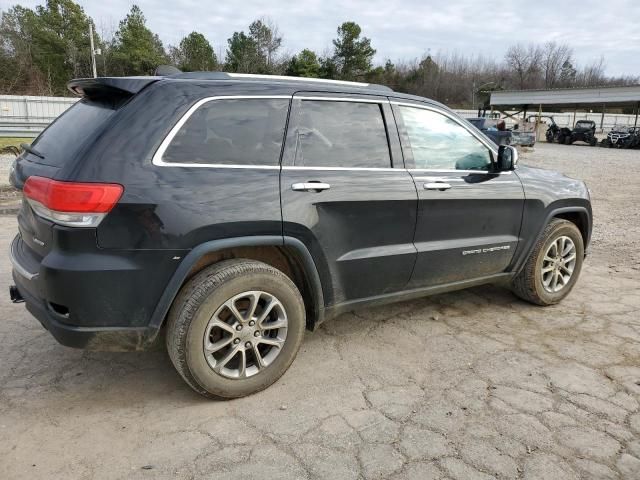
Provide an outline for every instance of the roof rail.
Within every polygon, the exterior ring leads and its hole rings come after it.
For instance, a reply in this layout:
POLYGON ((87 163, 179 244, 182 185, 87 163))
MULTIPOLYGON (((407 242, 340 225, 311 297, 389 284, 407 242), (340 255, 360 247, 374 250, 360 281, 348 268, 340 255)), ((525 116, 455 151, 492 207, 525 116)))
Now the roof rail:
POLYGON ((236 79, 250 81, 276 81, 298 83, 313 83, 333 85, 340 85, 358 88, 369 88, 377 90, 393 91, 392 89, 384 85, 338 80, 322 79, 318 78, 285 76, 275 75, 250 74, 223 72, 187 72, 170 75, 171 78, 182 79, 219 80, 231 80, 236 79))

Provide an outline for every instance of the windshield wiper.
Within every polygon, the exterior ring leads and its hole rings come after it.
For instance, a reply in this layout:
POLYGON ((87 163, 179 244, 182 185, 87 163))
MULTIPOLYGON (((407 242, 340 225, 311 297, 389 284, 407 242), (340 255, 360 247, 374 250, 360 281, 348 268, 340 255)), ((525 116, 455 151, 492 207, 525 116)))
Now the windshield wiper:
POLYGON ((26 151, 42 159, 46 158, 45 157, 44 155, 37 150, 33 148, 30 144, 22 143, 20 144, 21 148, 26 151))

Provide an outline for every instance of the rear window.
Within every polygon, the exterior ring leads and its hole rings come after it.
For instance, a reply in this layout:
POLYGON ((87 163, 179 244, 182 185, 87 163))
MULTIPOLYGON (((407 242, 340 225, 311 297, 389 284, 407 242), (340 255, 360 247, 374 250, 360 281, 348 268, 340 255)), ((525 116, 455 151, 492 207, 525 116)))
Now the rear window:
POLYGON ((233 100, 216 100, 205 103, 192 114, 176 134, 162 156, 162 160, 169 163, 275 166, 279 164, 280 155, 289 104, 289 99, 235 99, 233 100))
POLYGON ((46 158, 42 159, 32 154, 28 160, 56 167, 62 167, 82 145, 100 129, 114 113, 118 105, 107 102, 98 102, 85 99, 79 101, 56 119, 31 145, 46 158))

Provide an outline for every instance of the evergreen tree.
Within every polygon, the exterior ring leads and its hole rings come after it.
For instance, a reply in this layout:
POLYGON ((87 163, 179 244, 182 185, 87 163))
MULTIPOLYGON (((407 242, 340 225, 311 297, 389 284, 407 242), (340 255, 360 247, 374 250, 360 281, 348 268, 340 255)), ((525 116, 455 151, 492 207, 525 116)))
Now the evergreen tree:
POLYGON ((216 69, 217 65, 217 59, 212 46, 202 34, 194 31, 182 39, 176 52, 178 68, 184 71, 212 71, 216 69))
POLYGON ((245 73, 264 73, 263 69, 265 64, 264 60, 261 56, 256 43, 252 38, 248 36, 243 32, 234 32, 231 38, 227 39, 228 45, 226 56, 226 68, 232 72, 245 73))
MULTIPOLYGON (((19 88, 26 86, 41 94, 58 95, 66 93, 66 84, 71 78, 91 76, 89 36, 89 25, 92 21, 78 4, 70 0, 47 0, 45 5, 37 6, 35 11, 20 6, 16 6, 3 13, 0 25, 0 48, 2 52, 0 58, 7 57, 2 63, 8 69, 12 64, 16 69, 11 73, 12 77, 18 75, 22 83, 19 88)), ((3 78, 10 73, 3 68, 0 74, 0 82, 16 85, 17 78, 3 78)))
POLYGON ((320 71, 321 67, 316 54, 312 51, 308 49, 303 49, 298 55, 294 55, 289 62, 287 67, 286 74, 291 76, 308 77, 316 78, 320 76, 320 71))
POLYGON ((361 33, 361 29, 359 25, 354 22, 345 22, 337 29, 338 37, 332 41, 335 49, 333 60, 338 68, 341 79, 354 80, 361 78, 371 70, 373 57, 377 51, 371 47, 371 40, 365 37, 360 37, 361 33))
POLYGON ((114 73, 122 75, 151 75, 159 65, 169 63, 168 57, 164 50, 162 43, 159 36, 146 27, 146 20, 141 10, 137 5, 133 5, 129 13, 119 24, 119 28, 115 35, 112 53, 113 64, 112 69, 114 73))

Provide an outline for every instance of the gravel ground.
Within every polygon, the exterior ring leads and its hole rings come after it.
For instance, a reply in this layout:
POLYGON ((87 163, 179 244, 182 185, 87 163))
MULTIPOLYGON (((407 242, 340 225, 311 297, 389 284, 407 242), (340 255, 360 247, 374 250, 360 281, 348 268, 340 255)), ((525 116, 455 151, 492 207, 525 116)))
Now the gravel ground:
MULTIPOLYGON (((640 294, 638 196, 640 153, 573 146, 541 145, 523 156, 523 163, 551 167, 585 179, 592 190, 596 219, 593 248, 575 290, 562 304, 544 309, 519 302, 506 289, 484 287, 373 309, 355 311, 325 323, 317 332, 308 334, 295 364, 276 385, 252 397, 226 402, 207 401, 197 396, 177 377, 164 351, 128 354, 83 352, 59 346, 20 305, 13 305, 2 295, 0 331, 0 478, 162 479, 167 478, 266 478, 517 479, 640 478, 640 294)), ((5 252, 16 228, 14 218, 0 217, 0 246, 5 252)), ((0 256, 0 287, 4 292, 10 281, 8 258, 0 256)))
POLYGON ((2 154, 0 157, 0 187, 9 185, 9 181, 8 178, 11 164, 15 159, 15 155, 6 155, 2 154))

